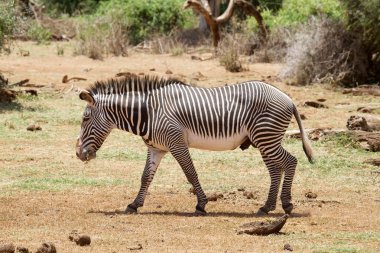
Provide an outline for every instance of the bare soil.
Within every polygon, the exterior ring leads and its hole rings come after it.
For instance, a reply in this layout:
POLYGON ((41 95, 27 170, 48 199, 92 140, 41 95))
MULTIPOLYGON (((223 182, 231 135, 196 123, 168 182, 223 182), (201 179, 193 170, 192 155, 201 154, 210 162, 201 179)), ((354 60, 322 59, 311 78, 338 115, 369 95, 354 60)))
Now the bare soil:
MULTIPOLYGON (((106 160, 100 157, 88 165, 83 165, 75 156, 74 143, 81 124, 57 123, 50 125, 45 123, 41 131, 28 133, 39 134, 41 138, 16 138, 0 139, 0 173, 0 246, 7 243, 25 247, 34 252, 44 242, 53 242, 58 252, 138 252, 283 252, 285 244, 289 244, 297 252, 380 252, 380 192, 378 184, 371 184, 368 166, 365 174, 359 166, 353 167, 352 175, 346 173, 341 177, 338 169, 335 175, 330 173, 325 177, 314 170, 307 171, 300 169, 293 187, 295 210, 279 234, 264 236, 238 235, 238 229, 241 224, 281 217, 284 213, 280 206, 269 217, 256 217, 255 213, 266 198, 269 176, 256 151, 233 151, 237 159, 257 159, 254 169, 250 165, 237 163, 232 173, 222 177, 212 188, 202 176, 212 169, 202 165, 202 157, 194 161, 201 165, 198 172, 208 191, 222 192, 223 196, 207 205, 208 216, 194 216, 195 196, 189 192, 182 172, 175 166, 180 178, 172 177, 172 159, 164 160, 163 171, 153 183, 144 207, 136 215, 126 215, 123 211, 136 195, 144 161, 106 160), (36 173, 53 174, 58 172, 65 175, 82 176, 94 175, 107 177, 113 175, 131 183, 96 186, 74 186, 56 190, 52 188, 35 190, 17 188, 9 186, 20 177, 34 177, 36 173), (73 230, 91 237, 91 245, 80 247, 68 238, 73 230), (248 187, 256 196, 248 199, 238 187, 248 187), (317 193, 315 198, 304 197, 310 191, 317 193), (230 185, 229 190, 224 190, 223 185, 230 185)), ((216 59, 201 61, 192 60, 190 55, 205 56, 197 52, 180 56, 156 55, 140 52, 131 52, 128 57, 110 57, 98 62, 82 56, 72 56, 69 44, 61 43, 65 50, 65 56, 56 55, 56 44, 38 46, 28 43, 18 43, 12 55, 0 56, 0 71, 13 83, 28 78, 31 83, 45 85, 38 91, 43 94, 57 94, 68 101, 61 111, 77 110, 78 105, 72 103, 77 88, 85 88, 96 80, 110 78, 121 72, 166 76, 171 72, 170 76, 181 78, 192 84, 205 87, 222 85, 249 80, 261 80, 269 82, 289 94, 294 100, 300 111, 307 118, 304 123, 305 128, 345 128, 346 120, 361 106, 379 106, 380 99, 343 95, 340 89, 325 85, 314 85, 310 87, 288 86, 276 78, 278 71, 284 67, 280 64, 248 64, 249 70, 238 73, 228 73, 216 59), (323 98, 326 108, 303 107, 305 101, 316 101, 323 98), (63 83, 61 79, 65 76, 86 78, 82 81, 63 83), (20 49, 30 51, 30 55, 26 57, 17 54, 20 49)), ((218 161, 223 158, 210 158, 210 164, 217 169, 210 173, 210 177, 229 166, 218 161)), ((143 144, 132 139, 123 146, 143 153, 143 144)), ((313 148, 320 157, 329 156, 329 150, 318 144, 313 148)), ((116 137, 105 144, 105 149, 117 148, 116 137)), ((304 157, 301 146, 297 142, 297 157, 304 157)), ((347 157, 343 154, 338 154, 348 161, 359 157, 347 157)), ((15 126, 16 130, 25 131, 26 126, 15 126)), ((0 115, 0 124, 9 124, 2 120, 0 115)), ((291 128, 297 128, 293 121, 291 128)), ((22 117, 22 110, 18 115, 22 117)))

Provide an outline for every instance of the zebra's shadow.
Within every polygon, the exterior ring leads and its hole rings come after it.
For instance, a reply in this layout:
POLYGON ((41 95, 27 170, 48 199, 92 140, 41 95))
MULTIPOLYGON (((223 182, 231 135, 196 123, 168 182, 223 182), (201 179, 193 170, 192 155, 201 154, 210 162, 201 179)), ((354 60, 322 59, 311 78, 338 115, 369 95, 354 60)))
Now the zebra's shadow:
MULTIPOLYGON (((124 215, 148 215, 169 216, 192 217, 224 217, 247 218, 264 218, 269 217, 278 218, 284 215, 284 213, 271 213, 267 215, 263 216, 258 215, 255 213, 231 212, 214 212, 210 211, 205 215, 200 215, 193 212, 168 211, 145 211, 147 212, 142 211, 135 214, 128 214, 121 210, 111 211, 106 211, 102 210, 94 211, 92 210, 87 213, 98 214, 103 214, 107 216, 124 215)), ((295 212, 290 215, 290 218, 298 218, 309 217, 311 216, 310 212, 295 212)))

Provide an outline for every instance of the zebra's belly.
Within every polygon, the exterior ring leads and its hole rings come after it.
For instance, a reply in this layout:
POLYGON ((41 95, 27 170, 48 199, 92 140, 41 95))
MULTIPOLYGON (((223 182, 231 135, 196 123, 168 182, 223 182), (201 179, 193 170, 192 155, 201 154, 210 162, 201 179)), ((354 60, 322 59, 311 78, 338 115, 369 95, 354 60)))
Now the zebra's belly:
POLYGON ((233 150, 240 146, 247 138, 247 133, 243 132, 232 135, 232 136, 220 138, 206 137, 194 134, 193 132, 189 131, 187 135, 188 146, 191 148, 195 148, 200 149, 216 151, 233 150))

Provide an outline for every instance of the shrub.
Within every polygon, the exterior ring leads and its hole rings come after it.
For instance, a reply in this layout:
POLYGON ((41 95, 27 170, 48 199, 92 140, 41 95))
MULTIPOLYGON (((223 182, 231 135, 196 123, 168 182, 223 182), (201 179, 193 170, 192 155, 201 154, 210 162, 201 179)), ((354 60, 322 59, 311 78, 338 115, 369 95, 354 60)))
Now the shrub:
POLYGON ((190 12, 183 11, 182 8, 183 0, 142 0, 138 1, 128 0, 112 0, 101 2, 96 15, 108 15, 116 10, 122 11, 124 17, 123 21, 128 28, 128 35, 129 41, 133 44, 137 44, 142 41, 149 38, 153 35, 158 34, 168 34, 179 28, 185 28, 193 24, 195 19, 190 12))
POLYGON ((74 54, 79 54, 86 55, 93 59, 102 59, 104 54, 112 54, 118 56, 122 55, 123 56, 127 55, 127 49, 128 41, 127 32, 128 30, 123 21, 122 12, 114 12, 113 15, 103 17, 91 16, 81 21, 78 27, 77 44, 74 50, 74 54))
POLYGON ((286 59, 286 67, 280 75, 283 78, 291 79, 291 83, 302 85, 309 84, 313 82, 331 82, 340 84, 346 86, 353 86, 366 80, 367 74, 368 61, 363 50, 363 46, 360 39, 356 34, 346 31, 342 22, 322 17, 315 19, 311 19, 309 23, 303 26, 295 36, 293 44, 289 47, 286 59))
POLYGON ((96 7, 100 0, 42 0, 42 1, 50 15, 57 17, 61 15, 62 14, 67 14, 71 16, 75 14, 86 14, 93 13, 96 9, 96 7))
POLYGON ((1 1, 0 4, 0 52, 1 52, 9 41, 9 36, 12 35, 13 31, 15 27, 15 15, 13 5, 11 1, 1 1))
POLYGON ((369 62, 369 66, 368 73, 370 82, 380 82, 380 28, 379 24, 380 20, 380 0, 367 0, 363 1, 357 0, 342 0, 343 3, 346 9, 346 15, 347 17, 346 24, 349 30, 356 34, 360 34, 363 43, 365 48, 367 58, 369 62))
MULTIPOLYGON (((307 23, 310 17, 320 15, 324 15, 333 19, 340 19, 343 17, 343 13, 341 5, 339 0, 326 0, 322 1, 318 0, 284 0, 282 4, 282 8, 275 12, 273 9, 265 8, 265 4, 261 13, 263 17, 265 24, 272 30, 281 27, 289 27, 307 23)), ((253 30, 257 29, 257 23, 253 17, 249 17, 247 20, 247 26, 253 30)))
POLYGON ((218 52, 220 64, 225 67, 226 70, 232 72, 239 72, 243 71, 242 62, 241 64, 240 57, 239 58, 241 49, 240 45, 240 40, 238 39, 233 35, 227 35, 229 36, 224 36, 223 40, 219 43, 218 52))
POLYGON ((38 42, 36 43, 39 44, 43 44, 47 43, 51 40, 52 34, 50 30, 40 25, 35 22, 33 22, 29 28, 27 33, 31 40, 38 42))

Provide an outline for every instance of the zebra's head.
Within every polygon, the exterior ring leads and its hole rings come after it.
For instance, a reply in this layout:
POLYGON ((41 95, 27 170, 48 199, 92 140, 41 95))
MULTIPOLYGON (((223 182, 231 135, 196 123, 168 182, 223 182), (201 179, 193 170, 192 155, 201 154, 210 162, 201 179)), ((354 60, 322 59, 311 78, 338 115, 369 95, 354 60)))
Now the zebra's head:
POLYGON ((86 91, 82 91, 79 96, 81 100, 87 101, 87 105, 84 111, 82 120, 81 129, 80 133, 77 139, 76 148, 76 154, 79 159, 83 161, 88 161, 96 157, 96 152, 101 146, 106 138, 109 134, 112 129, 113 124, 107 119, 106 110, 101 104, 96 101, 94 97, 90 92, 86 91))

